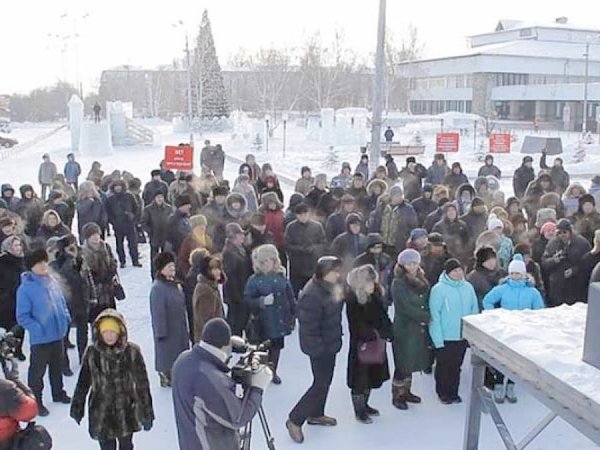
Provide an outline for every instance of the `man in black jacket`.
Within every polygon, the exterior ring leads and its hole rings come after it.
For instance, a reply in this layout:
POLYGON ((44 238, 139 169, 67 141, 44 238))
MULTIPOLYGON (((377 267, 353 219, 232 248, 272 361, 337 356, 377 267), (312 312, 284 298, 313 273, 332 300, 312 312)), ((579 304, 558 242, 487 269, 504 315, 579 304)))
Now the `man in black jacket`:
POLYGON ((520 199, 524 198, 525 192, 530 182, 535 179, 535 173, 532 167, 533 162, 533 158, 530 156, 525 156, 522 161, 521 166, 514 172, 513 181, 513 189, 516 197, 520 199))
POLYGON ((285 245, 290 263, 290 280, 296 296, 313 274, 315 265, 319 257, 324 254, 327 244, 323 227, 319 222, 310 219, 309 210, 308 206, 302 203, 296 207, 297 219, 288 225, 285 231, 285 245))
POLYGON ((192 205, 190 197, 184 194, 176 198, 175 205, 176 210, 171 214, 168 220, 167 231, 167 244, 170 251, 177 255, 183 241, 191 231, 191 226, 189 220, 190 213, 192 205))
POLYGON ((306 422, 310 425, 333 426, 337 425, 336 419, 325 416, 324 412, 330 385, 332 381, 335 367, 336 356, 342 345, 342 333, 341 316, 343 304, 342 299, 342 289, 339 283, 341 275, 342 263, 338 258, 329 256, 320 258, 317 263, 314 277, 307 284, 300 295, 297 308, 298 312, 300 345, 302 352, 309 356, 313 378, 312 384, 290 413, 286 425, 291 438, 298 443, 303 442, 302 426, 306 422))
POLYGON ((151 173, 151 180, 145 186, 142 195, 145 207, 149 206, 153 201, 158 193, 162 193, 165 200, 168 196, 168 184, 161 179, 161 170, 153 170, 151 173))
POLYGON ((419 226, 423 226, 427 216, 438 208, 438 204, 433 198, 433 186, 430 184, 425 184, 422 191, 422 196, 417 198, 411 202, 411 204, 417 215, 418 222, 419 226))
POLYGON ((567 219, 561 219, 557 225, 556 236, 548 244, 542 258, 541 266, 548 279, 547 292, 548 306, 558 306, 564 303, 571 305, 577 302, 583 302, 587 301, 588 281, 582 275, 579 265, 584 255, 591 250, 591 245, 585 238, 574 233, 571 222, 567 219))
POLYGON ((154 280, 155 272, 154 258, 159 253, 165 251, 165 246, 169 232, 169 219, 174 209, 165 201, 166 195, 158 189, 154 194, 153 200, 150 205, 146 206, 143 211, 142 222, 143 229, 148 233, 150 244, 151 266, 151 276, 154 280))
POLYGON ((115 233, 116 247, 121 269, 126 266, 126 257, 124 249, 124 239, 127 239, 130 256, 134 267, 143 267, 139 262, 139 256, 137 246, 137 238, 135 228, 136 218, 140 216, 140 212, 136 201, 133 195, 127 191, 127 186, 124 180, 120 180, 113 183, 110 189, 112 194, 108 198, 106 202, 106 208, 109 223, 112 225, 115 233))
POLYGON ((244 290, 247 280, 252 274, 252 265, 249 256, 244 247, 245 235, 244 231, 238 223, 231 223, 226 226, 226 236, 225 246, 223 252, 223 267, 227 278, 223 287, 223 295, 225 303, 228 305, 227 320, 231 327, 233 335, 240 336, 245 328, 248 320, 248 310, 244 302, 244 290))

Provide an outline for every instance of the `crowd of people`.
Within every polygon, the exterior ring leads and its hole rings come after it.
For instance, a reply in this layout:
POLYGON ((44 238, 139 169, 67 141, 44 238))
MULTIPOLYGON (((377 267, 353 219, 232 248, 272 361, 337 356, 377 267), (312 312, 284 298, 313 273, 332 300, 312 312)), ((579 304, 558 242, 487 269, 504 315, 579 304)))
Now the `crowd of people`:
MULTIPOLYGON (((53 402, 71 404, 71 417, 80 424, 88 400, 90 436, 104 449, 132 449, 134 432, 151 429, 155 418, 146 366, 140 348, 128 340, 126 320, 118 311, 118 302, 127 296, 117 273, 128 265, 142 268, 140 245, 149 244, 151 287, 149 302, 155 356, 154 369, 162 387, 172 388, 181 449, 215 448, 238 439, 237 431, 255 415, 267 385, 285 383, 280 374, 286 339, 297 328, 302 352, 308 356, 314 381, 291 411, 285 425, 293 441, 304 442, 303 425, 336 426, 336 419, 325 414, 326 404, 342 342, 344 305, 349 331, 347 382, 357 421, 369 425, 380 412, 369 404, 370 393, 391 379, 391 403, 400 411, 422 401, 412 390, 413 373, 432 373, 438 398, 445 405, 459 403, 460 372, 467 346, 461 331, 461 318, 490 309, 536 309, 586 301, 589 281, 600 279, 600 183, 600 176, 593 177, 590 189, 571 181, 559 157, 549 167, 543 152, 538 175, 528 155, 513 175, 514 196, 500 190, 501 171, 489 154, 474 180, 469 180, 458 161, 450 165, 443 154, 436 154, 428 169, 411 156, 400 170, 391 156, 371 173, 368 156, 362 154, 354 172, 346 161, 333 179, 304 166, 287 203, 277 175, 269 162, 259 166, 253 155, 248 155, 235 180, 224 180, 225 153, 207 140, 201 154, 201 174, 173 172, 162 162, 145 183, 127 171, 105 174, 100 162, 94 162, 84 182, 80 182, 82 170, 71 153, 61 175, 47 154, 39 169, 39 198, 32 184, 19 187, 19 198, 11 184, 2 184, 0 202, 0 325, 20 339, 29 334, 30 355, 18 344, 14 357, 21 362, 29 359, 27 386, 19 382, 17 364, 0 390, 20 392, 10 407, 0 411, 0 443, 15 438, 18 420, 50 413, 43 400, 44 376, 48 368, 53 402), (269 366, 252 375, 243 400, 235 396, 235 384, 227 375, 231 336, 236 335, 254 344, 269 341, 269 366), (63 388, 63 376, 74 376, 68 354, 76 348, 81 369, 72 399, 63 388), (393 371, 386 356, 386 343, 392 343, 393 371), (76 328, 76 344, 70 342, 69 328, 76 328), (112 232, 115 252, 106 239, 112 232)), ((517 402, 513 383, 491 367, 485 379, 497 402, 517 402)))

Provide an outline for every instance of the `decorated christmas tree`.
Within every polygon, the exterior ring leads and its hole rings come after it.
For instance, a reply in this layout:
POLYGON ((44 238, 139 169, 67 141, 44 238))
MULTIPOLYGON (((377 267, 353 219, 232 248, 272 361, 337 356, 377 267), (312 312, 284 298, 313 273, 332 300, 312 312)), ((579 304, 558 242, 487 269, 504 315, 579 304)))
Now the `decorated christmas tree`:
POLYGON ((193 84, 195 99, 194 103, 196 115, 202 118, 229 117, 230 111, 228 102, 226 98, 223 78, 215 47, 211 26, 206 9, 203 14, 202 20, 196 42, 196 47, 194 51, 193 84))

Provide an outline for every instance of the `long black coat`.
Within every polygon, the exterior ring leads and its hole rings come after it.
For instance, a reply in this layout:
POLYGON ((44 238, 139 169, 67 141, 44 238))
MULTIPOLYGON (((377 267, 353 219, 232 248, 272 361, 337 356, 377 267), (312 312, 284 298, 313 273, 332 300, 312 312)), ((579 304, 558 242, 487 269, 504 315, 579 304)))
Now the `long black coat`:
POLYGON ((81 254, 90 271, 91 277, 91 299, 97 300, 97 304, 91 307, 90 314, 90 322, 94 321, 99 313, 108 308, 116 308, 113 285, 113 280, 117 273, 117 263, 114 257, 110 246, 103 242, 96 248, 87 241, 82 248, 81 254))
POLYGON ((513 189, 516 197, 520 199, 524 197, 526 190, 528 186, 535 178, 535 173, 533 168, 529 168, 523 165, 521 165, 515 172, 513 178, 513 189))
POLYGON ((548 244, 541 263, 542 268, 548 277, 547 293, 549 306, 557 306, 565 303, 570 305, 576 302, 582 302, 587 299, 588 289, 588 282, 585 278, 585 271, 580 270, 579 265, 584 255, 591 250, 591 246, 587 240, 581 236, 573 235, 570 244, 565 244, 558 238, 553 238, 548 244), (573 273, 568 277, 566 271, 570 269, 573 273), (558 256, 560 260, 555 260, 553 256, 558 256))
POLYGON ((178 254, 180 248, 183 241, 191 232, 191 227, 188 216, 183 214, 181 211, 177 210, 168 218, 167 228, 168 226, 167 237, 167 241, 170 245, 173 253, 178 254))
POLYGON ((290 263, 290 274, 293 276, 311 276, 314 272, 315 266, 318 259, 324 254, 327 244, 323 227, 320 223, 311 220, 306 223, 301 223, 298 219, 287 226, 285 233, 285 247, 287 251, 290 263))
POLYGON ((82 270, 84 260, 80 257, 76 258, 65 253, 58 255, 57 259, 50 264, 51 268, 56 272, 59 277, 67 303, 68 308, 72 318, 79 317, 88 318, 91 295, 91 289, 88 269, 82 270))
POLYGON ((346 307, 350 336, 347 370, 347 387, 359 392, 374 388, 379 388, 386 381, 390 379, 387 357, 382 365, 364 365, 360 363, 358 355, 359 343, 376 338, 376 331, 384 340, 391 340, 393 336, 392 325, 387 313, 380 290, 369 296, 369 298, 365 304, 360 304, 354 292, 350 292, 346 300, 346 307))
POLYGON ((167 240, 169 232, 169 218, 173 212, 173 208, 165 202, 160 207, 157 203, 152 203, 144 209, 142 217, 142 224, 144 229, 149 235, 151 245, 157 247, 162 247, 167 240))
POLYGON ((299 339, 302 352, 312 358, 328 355, 332 356, 337 354, 342 348, 342 331, 341 318, 343 306, 342 291, 341 286, 334 286, 313 277, 302 290, 297 303, 297 313, 299 324, 299 339))
POLYGON ((423 226, 427 216, 438 208, 438 203, 430 198, 429 199, 422 196, 410 202, 417 215, 418 222, 419 226, 423 226))
POLYGON ((144 206, 149 206, 154 200, 155 196, 159 193, 163 194, 166 201, 168 198, 168 184, 161 180, 152 180, 145 185, 142 196, 144 204, 144 206))
POLYGON ((17 323, 16 318, 16 293, 21 281, 21 275, 25 270, 23 259, 8 253, 4 253, 0 255, 0 327, 10 331, 17 323))
POLYGON ((223 253, 223 269, 227 275, 227 279, 224 284, 223 291, 224 302, 229 305, 242 303, 244 296, 244 288, 249 278, 253 273, 250 259, 243 247, 238 247, 230 241, 226 241, 223 253))
POLYGON ((114 227, 115 231, 126 232, 133 229, 136 220, 140 215, 140 211, 137 203, 133 195, 128 192, 121 192, 119 193, 114 193, 106 200, 106 207, 108 220, 114 227))
POLYGON ((71 404, 71 417, 79 420, 83 417, 87 397, 89 392, 88 412, 89 416, 89 435, 96 440, 111 440, 130 435, 141 430, 144 423, 151 423, 154 419, 151 393, 145 364, 141 350, 136 344, 128 342, 127 331, 122 316, 115 311, 107 311, 100 317, 112 317, 121 324, 122 333, 115 347, 109 348, 99 340, 98 321, 94 325, 93 334, 93 345, 89 346, 84 355, 81 369, 71 404))
POLYGON ((81 237, 83 228, 87 223, 95 223, 104 231, 107 225, 107 216, 105 207, 102 201, 98 198, 88 198, 77 201, 76 211, 77 209, 78 227, 79 236, 81 237))

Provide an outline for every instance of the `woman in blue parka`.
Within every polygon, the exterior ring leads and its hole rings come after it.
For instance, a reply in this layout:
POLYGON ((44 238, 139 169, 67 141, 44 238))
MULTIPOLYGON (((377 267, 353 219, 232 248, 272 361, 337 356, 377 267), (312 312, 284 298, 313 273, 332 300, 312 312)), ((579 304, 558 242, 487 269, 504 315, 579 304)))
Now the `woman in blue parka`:
POLYGON ((249 335, 255 335, 260 343, 270 339, 271 345, 269 352, 269 357, 274 373, 273 384, 281 384, 281 379, 277 374, 280 353, 284 346, 284 338, 292 332, 295 316, 295 299, 292 288, 285 275, 285 271, 280 262, 278 249, 273 245, 267 244, 256 248, 252 254, 252 260, 255 273, 247 281, 244 293, 244 301, 251 309, 251 318, 248 326, 255 329, 247 330, 249 335))
MULTIPOLYGON (((529 277, 527 273, 526 265, 521 254, 516 254, 508 267, 509 277, 494 288, 483 298, 483 306, 484 310, 491 310, 499 307, 510 310, 541 309, 545 306, 541 293, 536 289, 534 280, 529 277)), ((504 375, 496 371, 495 375, 494 398, 497 403, 503 403, 505 398, 511 403, 516 403, 517 399, 514 392, 514 384, 510 379, 504 386, 504 375)))

